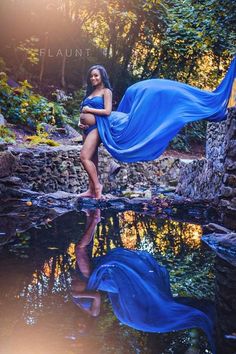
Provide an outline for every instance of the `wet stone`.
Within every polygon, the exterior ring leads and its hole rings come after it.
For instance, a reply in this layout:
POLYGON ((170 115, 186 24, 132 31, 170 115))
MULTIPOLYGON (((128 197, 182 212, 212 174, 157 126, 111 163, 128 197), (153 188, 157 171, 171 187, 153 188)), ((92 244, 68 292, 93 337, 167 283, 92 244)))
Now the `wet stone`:
POLYGON ((202 240, 206 243, 215 251, 217 255, 223 259, 228 261, 232 265, 236 266, 236 233, 221 234, 214 233, 207 235, 203 235, 202 240))

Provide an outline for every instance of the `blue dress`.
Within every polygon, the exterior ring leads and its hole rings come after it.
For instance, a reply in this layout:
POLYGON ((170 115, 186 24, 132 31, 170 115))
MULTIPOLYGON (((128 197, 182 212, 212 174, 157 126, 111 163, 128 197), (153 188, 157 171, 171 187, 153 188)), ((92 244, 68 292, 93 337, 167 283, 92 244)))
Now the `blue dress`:
MULTIPOLYGON (((230 96, 232 87, 236 73, 236 59, 235 57, 225 77, 218 87, 212 92, 199 89, 186 84, 174 81, 161 79, 153 79, 141 81, 129 87, 126 91, 118 107, 117 112, 112 112, 110 116, 100 116, 96 115, 96 121, 99 134, 104 145, 114 158, 120 161, 127 162, 146 161, 155 159, 161 155, 167 147, 170 141, 186 123, 204 119, 217 122, 226 118, 227 110, 227 106, 230 96)), ((100 96, 96 96, 90 99, 86 98, 83 104, 86 104, 94 108, 104 108, 103 98, 100 96)))
MULTIPOLYGON (((96 96, 89 98, 90 97, 86 97, 83 101, 81 105, 81 110, 84 106, 88 106, 92 108, 99 109, 103 109, 104 107, 104 103, 103 96, 96 96)), ((97 128, 97 124, 96 123, 92 125, 88 127, 90 128, 84 129, 84 134, 87 135, 93 130, 97 128)), ((97 117, 95 114, 95 121, 97 117)), ((103 117, 105 117, 104 115, 103 117)))
MULTIPOLYGON (((122 323, 138 330, 149 332, 157 332, 161 333, 166 332, 191 328, 200 328, 205 332, 214 352, 214 342, 213 338, 214 318, 212 308, 209 304, 201 306, 196 306, 196 301, 191 299, 175 298, 172 296, 170 288, 169 275, 165 267, 159 265, 155 259, 147 251, 134 251, 117 247, 104 256, 93 258, 95 266, 89 278, 87 286, 87 290, 99 290, 107 292, 114 312, 116 316, 122 323)), ((91 306, 91 300, 87 299, 79 300, 81 306, 87 308, 91 306)), ((79 302, 76 298, 75 302, 79 302)))

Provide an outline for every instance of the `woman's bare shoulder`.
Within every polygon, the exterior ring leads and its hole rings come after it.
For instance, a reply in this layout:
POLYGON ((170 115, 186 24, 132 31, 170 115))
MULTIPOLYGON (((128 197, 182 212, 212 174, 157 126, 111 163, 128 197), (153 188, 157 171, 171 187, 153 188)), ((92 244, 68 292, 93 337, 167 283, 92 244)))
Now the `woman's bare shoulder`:
POLYGON ((105 96, 105 94, 109 95, 112 95, 112 93, 111 89, 107 88, 104 88, 104 92, 103 90, 105 96))

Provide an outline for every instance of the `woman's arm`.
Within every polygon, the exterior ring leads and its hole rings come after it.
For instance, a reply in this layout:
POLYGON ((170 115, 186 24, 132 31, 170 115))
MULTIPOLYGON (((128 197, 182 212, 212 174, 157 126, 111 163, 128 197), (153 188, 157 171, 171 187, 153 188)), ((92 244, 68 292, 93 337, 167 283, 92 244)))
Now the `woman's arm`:
POLYGON ((82 109, 82 112, 85 113, 89 113, 97 115, 107 115, 107 116, 111 114, 112 108, 112 94, 111 90, 106 88, 104 91, 104 109, 98 109, 92 108, 88 106, 84 106, 82 109))
POLYGON ((99 292, 95 291, 86 291, 81 293, 77 292, 78 293, 74 292, 72 295, 76 298, 84 298, 91 299, 93 300, 92 304, 90 308, 85 308, 81 307, 81 309, 93 316, 98 316, 100 312, 101 302, 101 296, 99 292))

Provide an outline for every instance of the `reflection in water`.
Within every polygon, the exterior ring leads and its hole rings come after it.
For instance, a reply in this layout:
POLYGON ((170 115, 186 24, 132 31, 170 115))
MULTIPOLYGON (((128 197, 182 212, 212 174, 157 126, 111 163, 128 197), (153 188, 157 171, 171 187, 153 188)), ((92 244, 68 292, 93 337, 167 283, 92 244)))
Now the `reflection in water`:
POLYGON ((126 211, 121 215, 119 224, 123 246, 130 249, 135 249, 139 244, 144 250, 146 246, 149 252, 154 253, 158 251, 165 255, 169 247, 171 246, 175 255, 179 254, 182 250, 181 248, 186 246, 190 248, 195 248, 199 247, 202 234, 201 226, 192 224, 174 221, 159 219, 158 222, 156 220, 150 219, 145 220, 138 214, 132 211, 126 211), (150 239, 152 236, 152 246, 150 248, 150 239))
POLYGON ((218 257, 217 257, 215 261, 216 277, 216 300, 217 322, 217 346, 220 353, 229 354, 236 353, 236 289, 236 268, 232 265, 226 261, 218 257))
POLYGON ((116 215, 110 216, 105 226, 102 222, 98 227, 97 234, 94 241, 93 252, 93 256, 96 256, 104 254, 111 249, 115 247, 123 247, 131 249, 139 248, 140 249, 146 250, 153 254, 158 252, 165 256, 167 252, 171 251, 175 255, 194 249, 199 248, 201 243, 202 229, 200 225, 186 223, 166 219, 166 220, 161 219, 157 220, 150 218, 143 218, 143 216, 132 211, 126 211, 116 215))
MULTIPOLYGON (((76 263, 76 254, 80 253, 80 259, 86 260, 86 254, 76 246, 82 242, 86 220, 91 220, 91 233, 86 242, 92 239, 94 230, 94 243, 89 250, 88 256, 95 258, 104 255, 110 250, 120 247, 143 250, 149 250, 161 264, 166 266, 170 272, 172 293, 182 296, 190 295, 202 297, 210 296, 213 283, 211 269, 212 255, 207 251, 202 253, 200 245, 201 227, 197 225, 178 222, 170 220, 162 220, 156 219, 131 212, 127 212, 115 214, 108 211, 102 211, 102 218, 95 231, 95 225, 99 220, 92 220, 93 212, 89 211, 91 215, 71 213, 63 216, 52 222, 52 226, 32 230, 26 234, 19 235, 18 240, 2 253, 0 261, 0 279, 2 286, 3 301, 0 305, 1 315, 0 334, 1 340, 7 333, 9 343, 11 337, 15 350, 4 350, 4 354, 13 354, 18 353, 19 341, 21 341, 24 354, 33 352, 25 349, 26 341, 22 338, 28 338, 33 343, 41 340, 44 350, 38 343, 34 353, 42 354, 65 353, 69 350, 73 353, 80 354, 96 352, 99 347, 102 353, 135 353, 140 352, 149 354, 154 353, 167 353, 170 347, 174 348, 178 347, 179 353, 184 353, 191 342, 189 332, 168 333, 160 335, 148 335, 119 324, 112 312, 108 300, 102 294, 101 315, 96 318, 89 316, 84 312, 77 310, 71 300, 70 290, 76 263), (65 342, 66 337, 70 344, 65 342), (36 333, 40 339, 36 339, 36 333)), ((201 345, 205 352, 206 345, 204 341, 201 345)), ((86 272, 86 267, 81 266, 81 270, 86 272)))
POLYGON ((213 338, 213 310, 209 304, 208 305, 198 302, 197 308, 195 300, 188 298, 172 297, 170 288, 168 272, 165 267, 159 265, 155 259, 146 251, 137 251, 121 248, 117 248, 112 250, 104 256, 98 257, 92 261, 95 263, 92 271, 87 249, 92 246, 92 240, 95 230, 95 226, 99 220, 99 211, 93 211, 88 213, 86 230, 81 240, 76 247, 76 258, 79 272, 79 276, 72 286, 72 294, 75 302, 79 307, 92 316, 98 316, 100 312, 101 300, 101 294, 97 291, 102 291, 107 293, 111 302, 113 310, 116 316, 122 323, 138 330, 150 332, 166 332, 196 327, 201 328, 205 333, 214 349, 213 338))

